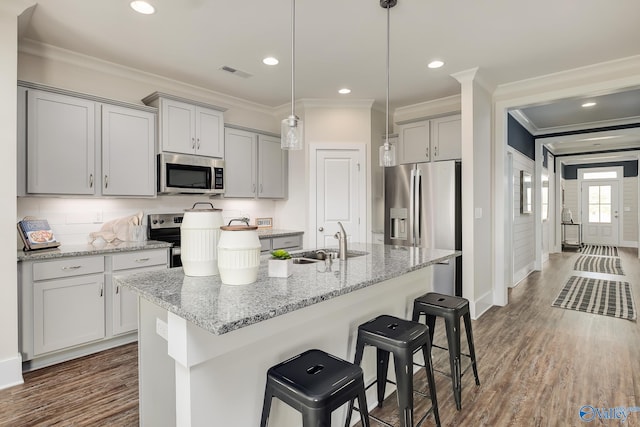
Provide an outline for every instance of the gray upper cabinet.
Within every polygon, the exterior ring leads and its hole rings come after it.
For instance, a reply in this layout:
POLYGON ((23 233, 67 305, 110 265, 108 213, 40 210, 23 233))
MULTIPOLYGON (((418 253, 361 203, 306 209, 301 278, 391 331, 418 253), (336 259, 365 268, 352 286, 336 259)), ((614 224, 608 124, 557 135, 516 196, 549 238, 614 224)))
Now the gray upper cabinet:
POLYGON ((96 175, 95 152, 96 141, 95 122, 95 102, 68 96, 36 90, 29 90, 27 94, 27 192, 34 194, 65 194, 92 195, 96 194, 96 175))
POLYGON ((159 151, 177 153, 199 155, 209 157, 224 158, 224 114, 221 110, 171 95, 155 92, 142 100, 145 104, 154 106, 159 109, 159 151))
POLYGON ((225 198, 252 198, 256 197, 257 183, 257 136, 255 133, 226 127, 225 132, 225 198))
POLYGON ((262 134, 256 132, 227 127, 225 131, 225 198, 258 198, 281 199, 287 197, 287 180, 288 158, 287 153, 280 148, 280 139, 276 137, 262 134))
POLYGON ((155 124, 156 116, 152 109, 143 110, 108 104, 92 99, 35 89, 26 89, 26 110, 19 106, 19 115, 26 111, 26 134, 19 133, 19 158, 26 163, 26 179, 19 177, 18 195, 42 195, 129 196, 155 196, 155 124))
POLYGON ((430 124, 431 130, 432 161, 449 160, 454 160, 461 159, 461 115, 449 116, 432 119, 430 124))
POLYGON ((426 162, 430 161, 430 124, 428 119, 423 121, 415 122, 399 126, 399 138, 398 163, 402 164, 407 163, 411 163, 426 162))
POLYGON ((263 135, 258 135, 258 173, 259 179, 258 198, 287 198, 287 181, 286 183, 288 165, 287 163, 288 157, 287 152, 281 149, 281 142, 279 138, 263 135))
POLYGON ((399 125, 398 163, 414 163, 445 160, 461 159, 461 115, 453 115, 426 120, 422 120, 399 125))
POLYGON ((111 105, 102 105, 102 112, 102 191, 103 195, 124 196, 155 196, 154 138, 155 114, 143 111, 139 111, 111 105))

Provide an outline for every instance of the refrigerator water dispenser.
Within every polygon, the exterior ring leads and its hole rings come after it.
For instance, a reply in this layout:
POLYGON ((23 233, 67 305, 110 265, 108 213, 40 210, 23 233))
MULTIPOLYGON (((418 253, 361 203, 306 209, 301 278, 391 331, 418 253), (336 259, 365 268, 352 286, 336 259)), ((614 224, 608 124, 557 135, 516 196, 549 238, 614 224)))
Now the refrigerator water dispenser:
POLYGON ((396 239, 407 240, 408 209, 404 208, 390 208, 390 239, 396 239))

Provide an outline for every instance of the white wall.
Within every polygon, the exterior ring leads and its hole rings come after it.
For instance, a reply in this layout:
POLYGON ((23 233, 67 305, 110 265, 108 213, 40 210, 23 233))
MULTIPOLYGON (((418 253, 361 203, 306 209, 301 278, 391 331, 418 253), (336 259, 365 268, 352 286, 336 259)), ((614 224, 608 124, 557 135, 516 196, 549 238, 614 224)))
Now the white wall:
MULTIPOLYGON (((1 1, 0 6, 0 138, 3 154, 0 158, 0 202, 3 206, 0 210, 0 226, 3 236, 15 236, 16 232, 14 219, 16 208, 16 183, 17 172, 16 168, 17 150, 16 138, 17 120, 17 93, 16 80, 17 58, 17 16, 29 5, 25 1, 1 1)), ((18 319, 17 274, 15 249, 12 244, 0 245, 0 267, 3 277, 0 294, 0 390, 22 382, 21 367, 21 357, 18 351, 18 319)))
POLYGON ((513 156, 513 225, 513 241, 512 245, 513 269, 514 274, 512 286, 519 282, 535 269, 535 248, 534 223, 536 216, 534 212, 527 214, 522 214, 520 208, 521 199, 520 190, 520 171, 528 172, 533 178, 535 162, 518 151, 509 147, 509 151, 513 156))
MULTIPOLYGON (((314 197, 315 193, 314 189, 310 188, 309 165, 310 157, 309 144, 316 143, 360 143, 366 145, 368 164, 371 164, 372 124, 372 117, 371 110, 372 104, 371 100, 339 102, 330 102, 319 100, 303 100, 295 105, 302 107, 297 113, 304 121, 305 147, 302 151, 289 152, 289 195, 288 200, 278 203, 275 211, 277 217, 286 218, 286 222, 293 228, 305 230, 303 245, 308 245, 310 240, 310 234, 315 234, 315 212, 309 212, 309 197, 314 197)), ((367 224, 371 222, 371 187, 370 174, 368 174, 367 183, 367 224)), ((367 231, 371 228, 367 225, 367 231)))

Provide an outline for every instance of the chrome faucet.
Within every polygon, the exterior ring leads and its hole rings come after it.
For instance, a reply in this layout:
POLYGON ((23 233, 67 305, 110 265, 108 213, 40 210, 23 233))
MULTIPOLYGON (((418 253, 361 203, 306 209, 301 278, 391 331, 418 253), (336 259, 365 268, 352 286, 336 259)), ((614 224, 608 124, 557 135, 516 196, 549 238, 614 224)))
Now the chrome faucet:
POLYGON ((339 249, 338 256, 342 262, 347 259, 347 235, 345 230, 341 222, 337 222, 341 230, 334 235, 334 238, 338 239, 339 243, 339 249))

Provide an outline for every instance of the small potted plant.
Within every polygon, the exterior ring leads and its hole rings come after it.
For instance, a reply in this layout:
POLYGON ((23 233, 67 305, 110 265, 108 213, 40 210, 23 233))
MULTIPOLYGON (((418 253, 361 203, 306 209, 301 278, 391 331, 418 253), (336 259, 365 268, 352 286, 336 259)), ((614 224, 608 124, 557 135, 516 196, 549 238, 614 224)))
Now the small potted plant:
POLYGON ((268 260, 268 273, 269 277, 281 277, 286 278, 292 275, 292 269, 293 261, 290 254, 286 250, 278 249, 271 252, 272 259, 268 260))

